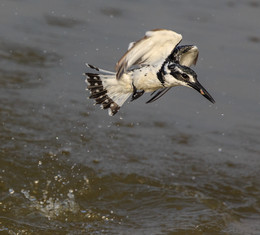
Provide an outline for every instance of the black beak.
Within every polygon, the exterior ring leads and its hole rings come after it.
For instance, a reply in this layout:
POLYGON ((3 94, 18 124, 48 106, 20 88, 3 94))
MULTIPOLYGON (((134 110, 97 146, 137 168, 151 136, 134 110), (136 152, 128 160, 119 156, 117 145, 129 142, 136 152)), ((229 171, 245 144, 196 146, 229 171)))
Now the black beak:
POLYGON ((207 99, 211 102, 214 103, 215 103, 215 101, 212 97, 202 85, 197 81, 195 82, 197 83, 188 83, 188 85, 192 88, 196 90, 207 99))

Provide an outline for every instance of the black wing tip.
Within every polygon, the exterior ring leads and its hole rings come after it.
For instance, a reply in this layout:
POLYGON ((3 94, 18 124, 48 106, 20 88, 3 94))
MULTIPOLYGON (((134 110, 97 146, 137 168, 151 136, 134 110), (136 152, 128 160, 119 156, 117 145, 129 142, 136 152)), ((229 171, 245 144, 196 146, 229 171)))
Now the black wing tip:
MULTIPOLYGON (((158 89, 157 92, 155 91, 156 93, 153 97, 146 102, 146 104, 151 103, 157 100, 163 96, 167 91, 169 91, 171 87, 166 88, 158 89)), ((153 92, 151 95, 152 95, 155 93, 153 92)))
POLYGON ((97 71, 100 71, 99 68, 90 64, 86 63, 86 66, 97 71))

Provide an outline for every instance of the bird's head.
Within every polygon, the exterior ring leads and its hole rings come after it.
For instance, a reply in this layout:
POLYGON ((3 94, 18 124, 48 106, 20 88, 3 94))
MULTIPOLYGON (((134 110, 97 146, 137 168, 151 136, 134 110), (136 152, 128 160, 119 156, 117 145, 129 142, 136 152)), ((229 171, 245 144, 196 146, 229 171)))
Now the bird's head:
POLYGON ((197 79, 197 75, 191 68, 181 65, 177 63, 167 63, 164 68, 164 73, 165 83, 171 85, 176 86, 181 85, 179 86, 184 86, 192 88, 196 90, 202 95, 210 101, 210 102, 215 103, 215 101, 212 97, 207 91, 199 82, 197 79))

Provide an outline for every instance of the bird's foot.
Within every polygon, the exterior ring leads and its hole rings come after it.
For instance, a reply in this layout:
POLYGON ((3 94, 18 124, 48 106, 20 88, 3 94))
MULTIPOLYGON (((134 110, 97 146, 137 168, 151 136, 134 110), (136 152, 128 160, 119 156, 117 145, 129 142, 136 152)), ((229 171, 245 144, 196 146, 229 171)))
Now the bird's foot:
POLYGON ((135 84, 132 84, 133 88, 133 92, 132 96, 131 101, 135 100, 144 94, 144 90, 138 91, 134 85, 135 84))

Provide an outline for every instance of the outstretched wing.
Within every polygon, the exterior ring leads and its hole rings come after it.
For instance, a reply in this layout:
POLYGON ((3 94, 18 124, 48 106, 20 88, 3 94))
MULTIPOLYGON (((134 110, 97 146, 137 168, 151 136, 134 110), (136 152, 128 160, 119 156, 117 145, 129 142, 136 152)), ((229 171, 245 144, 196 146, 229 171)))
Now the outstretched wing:
POLYGON ((178 64, 183 65, 189 67, 192 65, 196 65, 197 59, 198 59, 199 51, 197 47, 198 46, 190 45, 182 45, 184 46, 179 46, 175 47, 175 48, 169 56, 168 59, 175 62, 176 63, 180 63, 178 64))
POLYGON ((116 66, 117 79, 120 79, 123 73, 128 70, 131 66, 135 65, 148 64, 152 64, 163 59, 165 59, 170 55, 173 50, 179 43, 182 39, 181 35, 173 31, 164 29, 156 29, 151 31, 146 32, 145 37, 136 42, 130 44, 128 50, 117 63, 116 66))
POLYGON ((191 46, 189 50, 180 57, 180 59, 179 63, 182 65, 189 67, 192 65, 196 65, 199 53, 199 51, 197 47, 195 46, 191 46))

